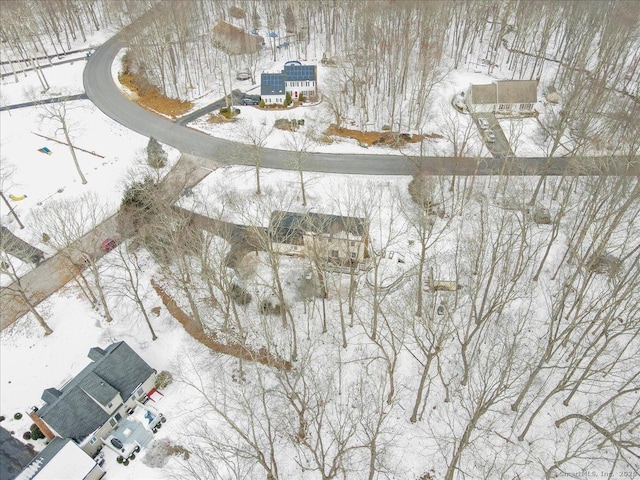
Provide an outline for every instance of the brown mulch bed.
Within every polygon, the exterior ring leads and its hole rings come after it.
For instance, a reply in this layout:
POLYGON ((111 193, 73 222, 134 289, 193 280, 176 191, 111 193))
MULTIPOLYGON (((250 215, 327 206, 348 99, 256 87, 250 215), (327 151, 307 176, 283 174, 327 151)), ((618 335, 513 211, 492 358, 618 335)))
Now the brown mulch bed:
POLYGON ((168 116, 174 119, 190 111, 193 107, 193 103, 188 101, 184 101, 177 99, 169 98, 161 94, 158 88, 149 84, 146 80, 129 71, 124 72, 118 76, 120 83, 136 94, 133 100, 138 104, 143 107, 168 116))
POLYGON ((181 309, 170 295, 153 279, 151 279, 151 284, 156 292, 171 315, 182 324, 185 329, 191 336, 202 344, 211 349, 220 353, 228 355, 248 361, 256 361, 262 364, 282 370, 288 371, 292 369, 292 363, 271 354, 262 346, 257 352, 235 342, 223 343, 216 339, 215 331, 212 335, 207 335, 200 324, 194 320, 181 309))
POLYGON ((369 146, 374 145, 401 146, 410 143, 418 143, 425 138, 442 138, 442 136, 434 133, 422 135, 390 132, 363 132, 359 130, 338 127, 334 124, 330 124, 329 128, 325 132, 325 136, 337 136, 354 139, 369 146))

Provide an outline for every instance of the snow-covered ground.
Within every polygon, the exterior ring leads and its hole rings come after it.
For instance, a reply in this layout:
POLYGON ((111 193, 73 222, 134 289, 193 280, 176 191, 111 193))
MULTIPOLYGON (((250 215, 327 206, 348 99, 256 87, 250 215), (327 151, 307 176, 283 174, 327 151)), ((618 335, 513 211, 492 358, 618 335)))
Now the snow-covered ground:
MULTIPOLYGON (((507 351, 480 358, 488 364, 477 364, 468 386, 459 383, 460 357, 443 355, 444 387, 434 373, 433 392, 424 406, 424 422, 407 422, 421 365, 412 352, 419 352, 404 328, 415 320, 410 274, 419 253, 417 232, 408 233, 406 204, 408 177, 384 179, 377 177, 304 174, 308 206, 302 207, 298 173, 262 169, 262 197, 253 196, 255 171, 251 168, 223 167, 208 176, 180 206, 205 214, 222 213, 225 220, 266 226, 272 209, 370 216, 372 248, 402 254, 407 263, 379 258, 381 287, 397 287, 384 320, 407 335, 406 347, 399 350, 396 376, 397 396, 389 406, 381 398, 387 387, 382 354, 397 348, 388 323, 379 347, 369 339, 371 272, 358 303, 355 323, 346 330, 349 349, 342 349, 340 295, 346 295, 349 280, 339 275, 329 275, 330 296, 327 302, 328 332, 320 335, 322 301, 315 299, 301 301, 294 285, 309 268, 308 260, 293 258, 282 259, 282 275, 299 333, 299 365, 305 364, 317 380, 327 382, 328 423, 363 412, 372 413, 376 400, 390 416, 380 438, 386 446, 382 458, 391 478, 414 478, 437 465, 440 479, 452 440, 460 437, 463 416, 474 407, 467 402, 476 387, 481 389, 485 373, 496 373, 493 362, 504 361, 507 351), (442 401, 444 389, 450 388, 453 401, 442 401)), ((270 402, 279 402, 283 378, 265 367, 246 364, 246 389, 232 380, 238 369, 237 360, 207 350, 189 336, 164 307, 149 283, 163 274, 148 254, 141 252, 141 295, 147 309, 159 307, 160 315, 151 320, 159 339, 153 342, 137 306, 107 284, 107 292, 114 320, 108 324, 71 284, 41 303, 39 309, 54 331, 48 337, 29 314, 0 334, 0 412, 7 419, 1 424, 19 438, 31 423, 24 413, 39 402, 43 389, 63 384, 86 365, 88 349, 125 339, 155 370, 171 370, 179 380, 168 387, 158 407, 169 420, 156 437, 194 448, 199 444, 192 437, 204 425, 225 436, 233 434, 188 385, 200 371, 215 391, 238 403, 245 392, 258 395, 254 387, 263 381, 270 402), (12 419, 20 411, 22 420, 12 419)), ((21 231, 4 206, 0 204, 1 220, 16 234, 42 248, 41 233, 31 220, 34 210, 56 198, 74 199, 90 190, 115 212, 131 170, 144 171, 139 165, 147 139, 115 124, 86 101, 76 101, 68 115, 75 125, 74 144, 104 157, 78 151, 78 159, 89 183, 81 185, 67 146, 36 137, 33 132, 61 139, 53 123, 40 121, 38 106, 1 113, 2 167, 14 172, 2 185, 2 192, 26 199, 10 203, 27 227, 21 231), (44 145, 54 152, 50 156, 37 151, 44 145)), ((522 211, 506 212, 496 206, 498 194, 531 194, 537 178, 477 179, 472 196, 449 194, 449 180, 439 178, 433 188, 446 211, 437 226, 438 242, 430 246, 428 257, 436 279, 481 278, 483 271, 471 273, 471 261, 458 266, 455 256, 474 253, 474 238, 491 238, 497 227, 511 228, 510 214, 530 236, 520 244, 513 243, 513 250, 546 246, 552 226, 531 226, 522 211), (456 239, 463 239, 468 252, 459 254, 456 239)), ((507 398, 493 406, 478 432, 476 458, 493 460, 473 465, 477 472, 515 459, 525 479, 540 464, 553 465, 565 440, 575 434, 586 441, 593 438, 577 429, 567 433, 552 422, 567 411, 556 396, 530 432, 530 443, 515 441, 516 428, 505 424, 503 418, 514 419, 507 398)), ((573 233, 568 220, 551 252, 539 283, 531 285, 494 320, 480 350, 491 349, 492 338, 523 338, 516 345, 521 357, 538 347, 540 332, 523 321, 541 326, 557 291, 549 278, 562 258, 564 241, 573 233)), ((305 119, 304 133, 319 134, 331 118, 323 104, 270 113, 246 106, 238 122, 205 127, 214 134, 239 141, 244 124, 258 126, 279 116, 305 119)), ((170 479, 179 459, 171 456, 166 467, 147 466, 144 454, 125 468, 107 450, 106 479, 170 479)), ((468 86, 468 82, 487 83, 493 78, 476 72, 453 72, 435 89, 442 108, 434 109, 433 132, 449 117, 450 97, 468 86)), ((274 333, 270 346, 291 360, 291 330, 280 327, 280 320, 259 315, 255 301, 241 311, 251 331, 274 333)), ((46 69, 47 80, 61 93, 80 93, 83 59, 73 63, 46 69)), ((287 438, 279 438, 281 470, 296 478, 314 479, 318 472, 300 470, 311 462, 287 438)), ((265 254, 248 256, 241 279, 251 292, 263 294, 271 278, 265 254)), ((9 76, 2 83, 2 104, 23 102, 38 85, 33 72, 16 84, 9 76)), ((524 120, 517 153, 537 155, 535 119, 524 120)), ((392 153, 392 148, 360 148, 352 141, 341 140, 326 146, 311 146, 319 151, 392 153)), ((287 149, 288 134, 275 130, 265 146, 287 149)), ((444 140, 424 143, 425 154, 446 154, 449 147, 444 140)), ((555 214, 560 208, 549 192, 556 186, 553 179, 540 195, 555 214)), ((439 306, 455 306, 457 296, 444 293, 432 296, 439 306)), ((500 122, 508 136, 518 134, 518 122, 500 122)), ((593 398, 581 391, 575 401, 576 410, 593 398)), ((440 326, 437 315, 431 315, 428 328, 440 326)), ((513 232, 497 239, 512 242, 519 230, 513 232)), ((366 462, 345 466, 366 472, 366 462)), ((100 268, 114 270, 107 255, 100 268)), ((605 290, 607 281, 597 281, 594 290, 605 290)), ((463 324, 464 311, 450 317, 463 324)), ((588 458, 575 463, 581 467, 593 465, 588 458)), ((182 305, 186 304, 177 291, 170 291, 182 305)), ((362 414, 360 426, 374 417, 362 414)), ((446 324, 444 336, 451 337, 451 325, 446 324)), ((179 153, 170 149, 171 165, 179 153)), ((577 216, 575 205, 567 217, 577 216)), ((469 117, 459 116, 463 126, 469 117)), ((209 101, 203 96, 197 106, 209 101)), ((629 233, 638 227, 630 223, 629 233)))

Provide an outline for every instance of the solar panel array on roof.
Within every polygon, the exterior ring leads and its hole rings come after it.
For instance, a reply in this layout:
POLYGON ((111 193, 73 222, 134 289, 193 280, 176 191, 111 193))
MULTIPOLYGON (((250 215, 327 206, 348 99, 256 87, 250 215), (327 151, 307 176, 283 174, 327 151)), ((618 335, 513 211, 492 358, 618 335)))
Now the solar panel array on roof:
POLYGON ((298 81, 315 80, 315 65, 299 65, 292 64, 284 66, 284 72, 286 76, 286 81, 298 81))
POLYGON ((281 73, 275 74, 263 73, 261 76, 261 95, 271 95, 284 94, 285 92, 284 83, 285 85, 285 75, 281 73))

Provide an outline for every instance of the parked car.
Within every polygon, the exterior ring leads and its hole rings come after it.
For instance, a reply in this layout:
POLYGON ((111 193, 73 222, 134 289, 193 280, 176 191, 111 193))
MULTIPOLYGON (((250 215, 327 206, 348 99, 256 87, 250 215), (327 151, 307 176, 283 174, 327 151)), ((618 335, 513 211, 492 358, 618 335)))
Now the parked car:
POLYGON ((246 97, 241 100, 242 105, 258 105, 260 101, 260 99, 253 98, 249 97, 246 97))
POLYGON ((238 72, 236 76, 237 80, 247 80, 251 79, 251 75, 250 72, 244 71, 240 71, 242 72, 238 72))
POLYGON ((111 440, 111 445, 118 449, 123 449, 123 443, 118 439, 114 437, 112 437, 111 440))
POLYGON ((478 121, 478 123, 481 129, 486 130, 489 128, 489 121, 485 118, 479 118, 478 121))
POLYGON ((101 251, 107 253, 111 251, 117 247, 119 242, 116 240, 112 238, 107 238, 101 243, 100 248, 101 251))
POLYGON ((485 131, 485 135, 486 141, 489 143, 494 143, 496 138, 494 132, 490 130, 486 130, 488 131, 485 131))

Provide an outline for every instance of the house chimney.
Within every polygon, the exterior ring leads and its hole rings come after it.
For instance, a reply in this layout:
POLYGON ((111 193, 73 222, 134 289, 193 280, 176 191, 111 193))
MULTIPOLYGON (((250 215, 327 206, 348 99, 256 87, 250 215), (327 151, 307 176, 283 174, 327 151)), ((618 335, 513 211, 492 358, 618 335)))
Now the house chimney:
POLYGON ((39 416, 36 410, 29 411, 29 416, 32 420, 38 427, 48 440, 51 440, 56 437, 56 436, 39 416))
POLYGON ((96 361, 100 360, 102 358, 106 355, 106 352, 102 349, 98 347, 94 347, 90 349, 88 356, 91 360, 96 361))
POLYGON ((49 388, 45 390, 44 390, 42 395, 41 398, 42 400, 49 404, 55 402, 62 394, 60 391, 54 388, 49 388))

